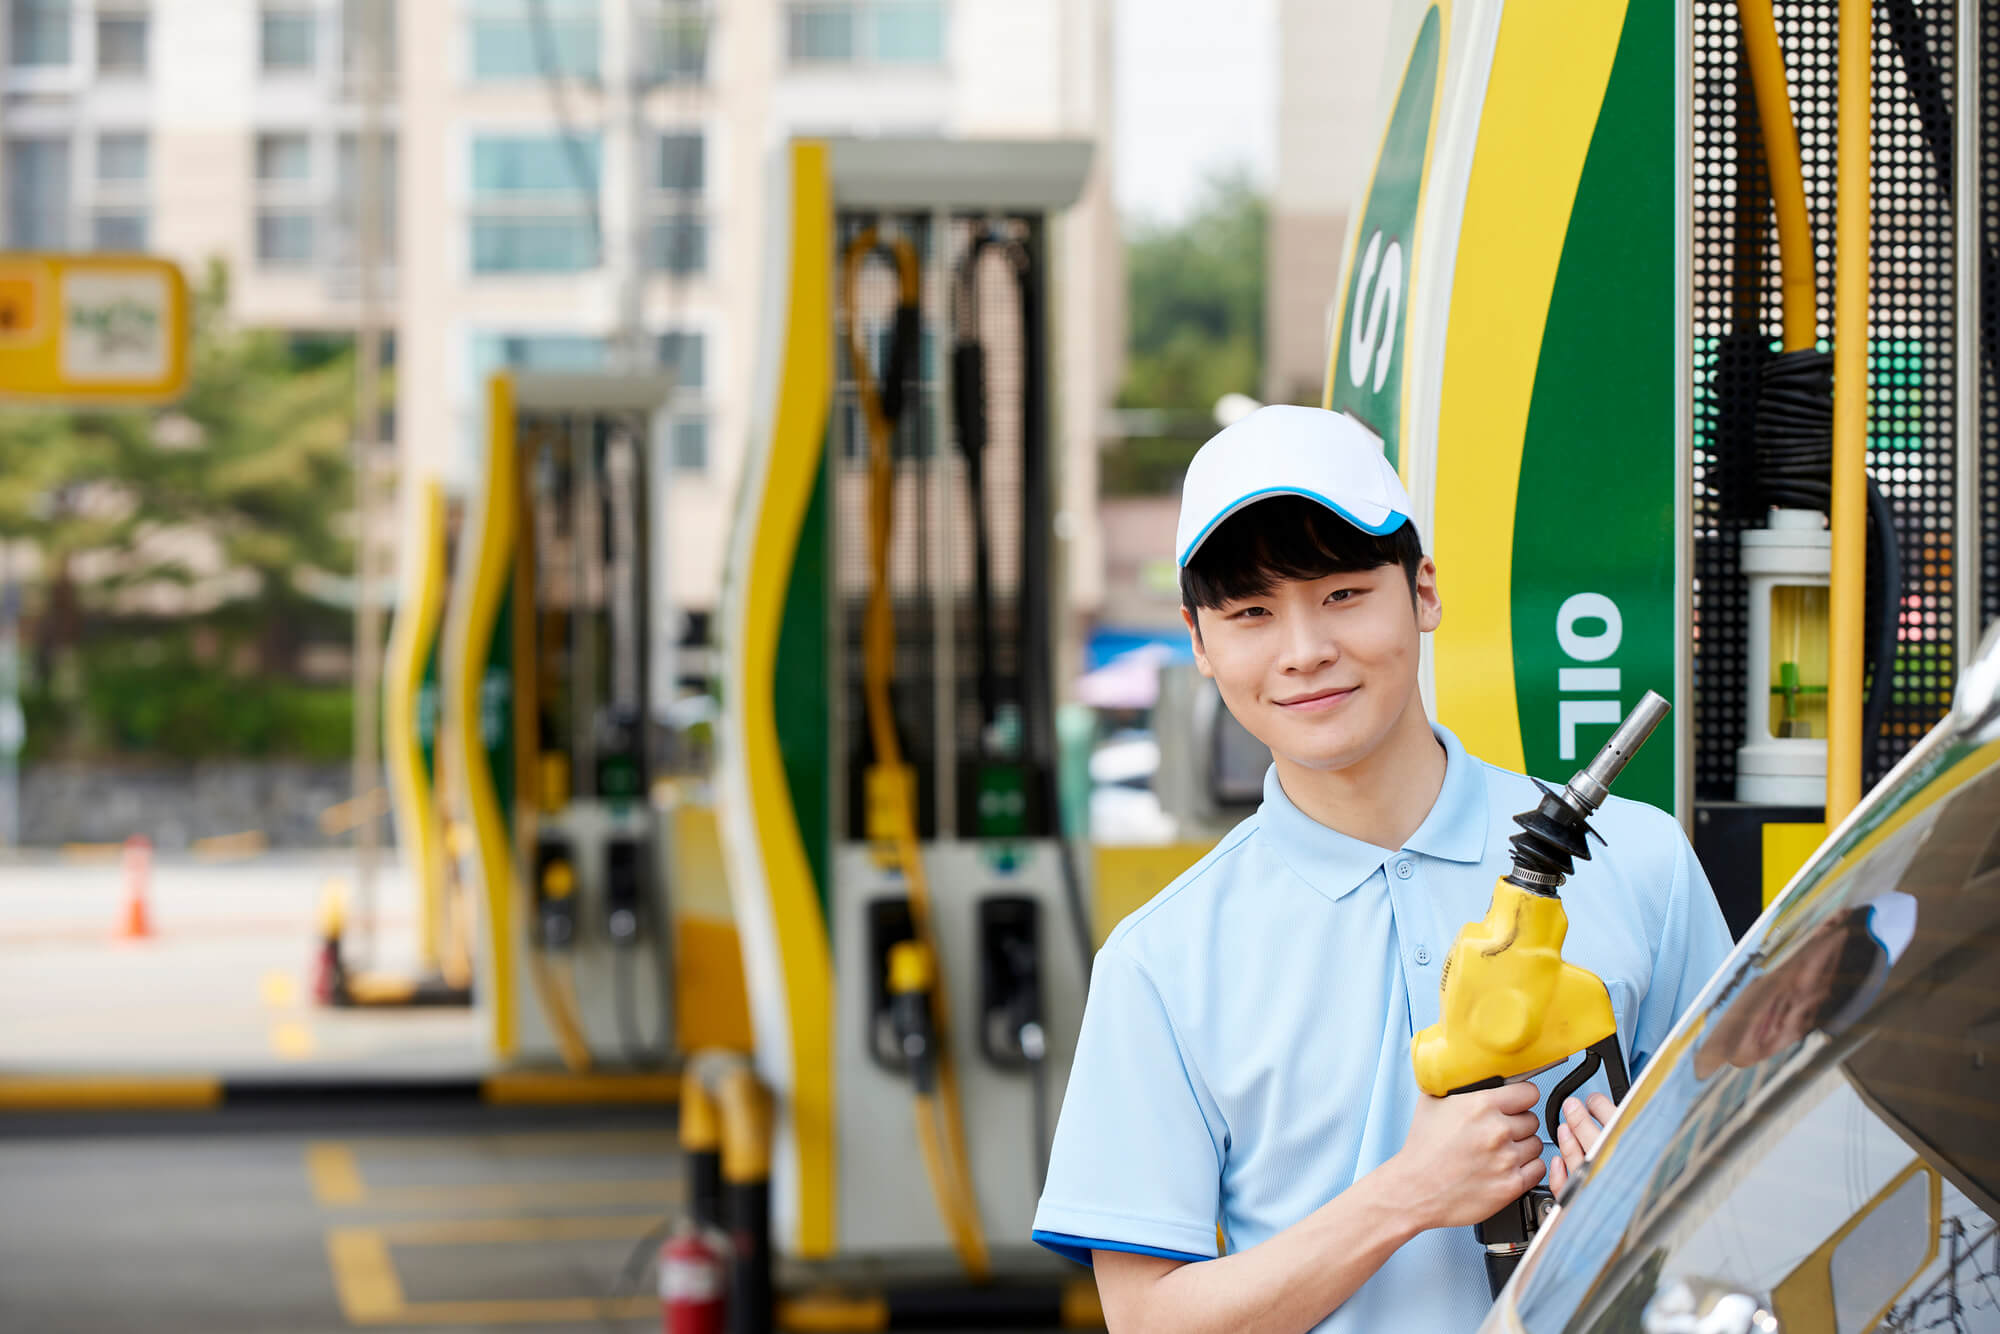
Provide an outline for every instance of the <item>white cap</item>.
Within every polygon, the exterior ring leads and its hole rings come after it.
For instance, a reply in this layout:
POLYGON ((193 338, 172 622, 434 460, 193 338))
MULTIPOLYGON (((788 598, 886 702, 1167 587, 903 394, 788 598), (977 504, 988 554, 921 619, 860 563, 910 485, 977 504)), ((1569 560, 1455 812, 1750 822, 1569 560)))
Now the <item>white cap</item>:
POLYGON ((1184 568, 1200 545, 1221 522, 1248 504, 1274 495, 1291 494, 1318 501, 1364 532, 1380 536, 1394 531, 1412 516, 1413 506, 1378 437, 1350 415, 1306 406, 1270 405, 1254 411, 1208 440, 1193 457, 1185 477, 1176 541, 1178 567, 1184 568))

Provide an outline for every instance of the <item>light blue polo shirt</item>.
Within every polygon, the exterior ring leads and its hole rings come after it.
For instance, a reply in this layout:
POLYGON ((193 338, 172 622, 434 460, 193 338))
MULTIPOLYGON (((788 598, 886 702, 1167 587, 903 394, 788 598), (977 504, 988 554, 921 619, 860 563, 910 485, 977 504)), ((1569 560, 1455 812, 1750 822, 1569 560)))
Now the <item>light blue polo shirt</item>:
MULTIPOLYGON (((1294 807, 1271 768, 1260 810, 1112 933, 1099 955, 1032 1235, 1041 1244, 1086 1264, 1093 1247, 1197 1260, 1215 1257, 1218 1222, 1231 1252, 1254 1246, 1304 1218, 1401 1149, 1417 1102, 1410 1037, 1439 1018, 1438 986, 1446 952, 1462 925, 1485 914, 1497 878, 1509 871, 1512 817, 1540 799, 1530 780, 1470 757, 1450 731, 1434 727, 1448 760, 1436 805, 1400 850, 1369 845, 1321 825, 1294 807)), ((1636 1073, 1732 946, 1711 890, 1677 822, 1656 808, 1612 796, 1591 822, 1605 839, 1562 890, 1570 925, 1563 955, 1606 980, 1625 1052, 1636 1073)), ((1470 1227, 1425 1232, 1404 1246, 1318 1330, 1473 1330, 1491 1304, 1481 1254, 1470 1227)), ((1538 1077, 1545 1098, 1565 1069, 1538 1077)), ((1601 1071, 1584 1090, 1605 1090, 1601 1071)))

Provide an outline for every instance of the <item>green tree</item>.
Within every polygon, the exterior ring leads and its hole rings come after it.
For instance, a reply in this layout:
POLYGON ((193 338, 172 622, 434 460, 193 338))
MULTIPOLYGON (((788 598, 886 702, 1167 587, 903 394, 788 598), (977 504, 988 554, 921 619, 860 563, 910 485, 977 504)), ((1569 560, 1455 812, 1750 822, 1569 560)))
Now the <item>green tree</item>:
POLYGON ((1227 392, 1258 393, 1263 377, 1267 200, 1239 168, 1210 176, 1195 208, 1185 220, 1172 223, 1141 222, 1129 228, 1126 244, 1128 283, 1128 370, 1117 400, 1121 408, 1158 410, 1171 423, 1203 423, 1201 431, 1130 439, 1110 451, 1104 461, 1104 488, 1109 494, 1159 491, 1177 479, 1203 436, 1216 400, 1227 392))
POLYGON ((41 689, 78 701, 96 693, 80 682, 64 687, 88 621, 114 616, 117 593, 137 586, 191 585, 199 573, 188 565, 190 548, 216 549, 237 586, 221 605, 195 613, 227 646, 213 657, 241 666, 246 646, 257 670, 287 673, 307 632, 338 625, 342 615, 313 599, 300 581, 309 571, 344 576, 353 567, 351 433, 354 385, 352 350, 316 348, 307 356, 283 333, 239 327, 230 320, 227 271, 217 262, 193 292, 190 385, 176 404, 154 408, 11 408, 0 414, 0 537, 28 540, 41 554, 40 587, 30 590, 35 677, 41 689))

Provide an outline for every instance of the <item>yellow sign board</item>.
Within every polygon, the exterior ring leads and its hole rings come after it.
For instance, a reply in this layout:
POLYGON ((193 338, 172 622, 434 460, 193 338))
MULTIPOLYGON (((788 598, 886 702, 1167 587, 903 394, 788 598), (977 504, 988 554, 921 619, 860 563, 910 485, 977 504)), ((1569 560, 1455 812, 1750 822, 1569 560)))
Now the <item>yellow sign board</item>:
POLYGON ((184 277, 172 261, 142 256, 21 253, 0 253, 0 399, 143 402, 171 399, 184 389, 188 372, 189 299, 184 277))

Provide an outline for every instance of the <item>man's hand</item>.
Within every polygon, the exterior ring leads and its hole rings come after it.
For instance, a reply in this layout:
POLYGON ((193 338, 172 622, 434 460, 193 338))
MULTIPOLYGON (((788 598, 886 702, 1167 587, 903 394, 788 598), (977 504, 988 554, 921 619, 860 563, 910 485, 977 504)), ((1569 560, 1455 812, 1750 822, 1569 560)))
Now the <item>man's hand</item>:
POLYGON ((1532 1112, 1540 1093, 1532 1083, 1522 1082, 1497 1088, 1442 1097, 1421 1096, 1404 1146, 1387 1166, 1394 1172, 1403 1198, 1422 1228, 1462 1227, 1485 1220, 1540 1181, 1544 1173, 1537 1119, 1532 1112))
POLYGON ((1561 1108, 1562 1120, 1557 1129, 1557 1143, 1560 1153, 1550 1167, 1550 1189, 1559 1196, 1572 1174, 1581 1167, 1586 1156, 1596 1144, 1614 1111, 1613 1103, 1603 1093, 1591 1093, 1586 1105, 1573 1097, 1566 1099, 1561 1108))

